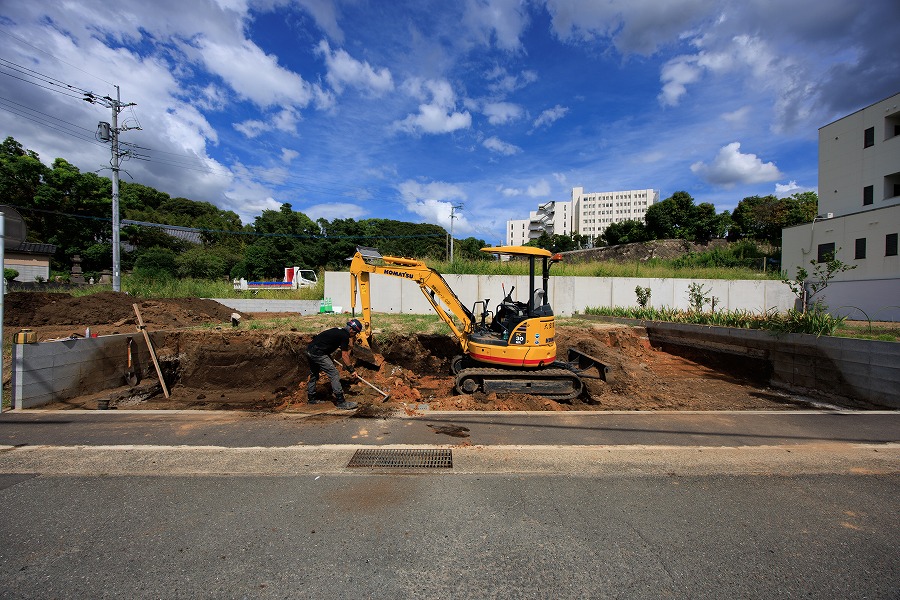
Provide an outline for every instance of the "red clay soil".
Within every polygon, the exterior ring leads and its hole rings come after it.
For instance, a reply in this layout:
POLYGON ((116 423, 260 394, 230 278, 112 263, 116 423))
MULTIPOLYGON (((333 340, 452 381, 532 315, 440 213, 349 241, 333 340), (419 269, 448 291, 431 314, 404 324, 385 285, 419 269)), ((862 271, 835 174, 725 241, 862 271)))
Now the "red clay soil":
MULTIPOLYGON (((451 337, 440 335, 399 335, 377 340, 386 362, 378 369, 359 362, 357 372, 367 381, 390 394, 386 402, 378 392, 342 372, 348 397, 361 405, 361 415, 376 416, 396 411, 449 410, 565 411, 570 410, 756 410, 789 409, 808 406, 803 400, 766 386, 764 375, 736 361, 714 368, 652 348, 643 328, 587 322, 583 327, 557 327, 558 356, 564 357, 570 346, 601 360, 611 368, 607 381, 587 380, 587 392, 578 399, 561 403, 532 395, 454 394, 449 364, 459 348, 451 337)), ((152 367, 145 368, 143 380, 136 388, 124 387, 59 403, 50 408, 96 408, 99 400, 109 401, 111 408, 247 410, 322 412, 335 408, 329 401, 312 407, 306 404, 305 382, 309 373, 304 352, 312 334, 290 331, 252 330, 245 324, 253 315, 244 315, 240 329, 229 325, 233 310, 211 300, 189 299, 139 300, 138 304, 146 327, 154 333, 157 353, 172 395, 164 399, 152 367)), ((109 292, 76 298, 63 294, 28 293, 7 294, 4 319, 7 342, 20 327, 33 328, 40 341, 83 334, 86 325, 100 335, 135 332, 134 299, 124 294, 109 292)), ((318 398, 331 399, 326 376, 318 381, 318 398)))

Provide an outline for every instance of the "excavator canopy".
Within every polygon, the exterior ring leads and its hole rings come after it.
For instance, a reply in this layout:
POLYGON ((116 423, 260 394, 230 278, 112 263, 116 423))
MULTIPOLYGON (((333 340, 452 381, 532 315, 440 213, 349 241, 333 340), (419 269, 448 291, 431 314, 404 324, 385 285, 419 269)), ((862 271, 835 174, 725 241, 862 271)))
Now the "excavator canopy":
POLYGON ((496 247, 486 247, 481 249, 482 252, 496 254, 517 255, 526 256, 549 257, 553 254, 547 250, 541 248, 526 246, 498 246, 496 247))

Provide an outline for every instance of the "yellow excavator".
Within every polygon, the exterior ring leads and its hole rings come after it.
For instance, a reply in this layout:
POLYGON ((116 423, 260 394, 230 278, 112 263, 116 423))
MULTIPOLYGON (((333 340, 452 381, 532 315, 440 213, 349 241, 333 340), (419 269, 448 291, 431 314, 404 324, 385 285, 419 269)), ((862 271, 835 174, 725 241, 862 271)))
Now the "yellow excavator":
POLYGON ((513 300, 514 285, 491 312, 489 299, 475 301, 471 310, 463 304, 439 272, 417 259, 381 255, 376 248, 358 247, 350 265, 350 301, 352 315, 356 316, 357 294, 360 300, 363 329, 356 341, 364 356, 374 356, 372 333, 371 274, 391 276, 415 282, 440 318, 449 326, 463 353, 451 361, 451 370, 455 377, 455 392, 462 394, 484 392, 534 394, 557 400, 571 400, 583 392, 585 378, 606 379, 609 368, 595 358, 570 347, 567 361, 558 361, 554 315, 547 298, 550 266, 561 260, 561 255, 554 255, 545 249, 523 246, 482 247, 483 252, 527 260, 529 265, 529 288, 526 303, 513 300), (541 267, 540 280, 537 275, 538 263, 541 267))

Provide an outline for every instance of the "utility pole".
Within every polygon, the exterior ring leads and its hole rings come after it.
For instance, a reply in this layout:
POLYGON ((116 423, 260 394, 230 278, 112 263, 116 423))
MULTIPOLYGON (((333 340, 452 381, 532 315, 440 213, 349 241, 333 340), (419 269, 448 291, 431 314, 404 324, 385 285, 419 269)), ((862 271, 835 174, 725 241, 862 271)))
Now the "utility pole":
POLYGON ((112 283, 113 291, 121 291, 120 228, 119 201, 119 175, 121 159, 129 155, 129 151, 119 152, 119 133, 132 129, 140 129, 140 126, 131 127, 127 126, 119 127, 118 122, 118 115, 122 109, 135 105, 135 103, 123 104, 120 99, 120 87, 116 85, 116 100, 106 96, 101 98, 88 93, 83 100, 96 104, 100 104, 112 110, 112 125, 104 122, 99 122, 97 136, 100 141, 111 143, 112 193, 112 239, 113 273, 112 283))
POLYGON ((457 205, 451 205, 450 224, 450 253, 449 262, 452 262, 454 259, 454 249, 453 226, 453 222, 456 217, 455 211, 463 208, 463 204, 457 205))

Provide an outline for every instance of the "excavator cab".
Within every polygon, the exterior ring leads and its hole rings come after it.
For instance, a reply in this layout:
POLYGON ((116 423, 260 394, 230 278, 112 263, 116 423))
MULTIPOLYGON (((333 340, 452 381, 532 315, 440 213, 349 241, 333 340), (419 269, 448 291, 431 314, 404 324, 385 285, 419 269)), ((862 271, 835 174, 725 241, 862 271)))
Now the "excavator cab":
POLYGON ((550 266, 561 259, 559 255, 553 255, 545 249, 523 246, 501 246, 482 248, 483 252, 529 261, 529 272, 527 301, 514 300, 515 285, 509 291, 497 305, 490 323, 475 329, 469 337, 467 352, 469 361, 509 367, 539 368, 552 364, 556 359, 555 326, 552 309, 547 300, 550 266))

